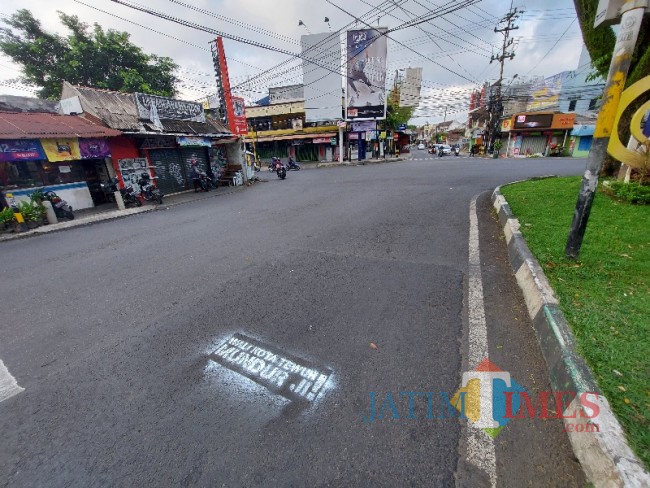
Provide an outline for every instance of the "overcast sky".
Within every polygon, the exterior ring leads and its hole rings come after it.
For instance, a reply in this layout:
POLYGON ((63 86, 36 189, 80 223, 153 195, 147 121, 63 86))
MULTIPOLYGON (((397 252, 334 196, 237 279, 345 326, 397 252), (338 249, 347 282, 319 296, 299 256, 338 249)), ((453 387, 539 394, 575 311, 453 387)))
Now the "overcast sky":
MULTIPOLYGON (((423 66, 423 97, 415 123, 442 120, 447 107, 447 118, 463 119, 468 89, 499 77, 499 64, 490 62, 491 55, 499 52, 503 36, 493 31, 497 22, 511 7, 511 0, 483 0, 425 23, 393 32, 389 39, 387 84, 391 82, 396 69, 423 66)), ((300 35, 344 29, 357 17, 371 24, 392 28, 414 18, 423 19, 444 5, 465 4, 468 0, 392 0, 381 2, 377 0, 263 0, 185 1, 190 5, 205 12, 196 11, 175 0, 148 0, 146 7, 196 24, 282 50, 296 53, 300 51, 300 35)), ((82 21, 130 33, 132 42, 147 52, 170 57, 180 66, 178 75, 182 82, 180 99, 196 100, 215 90, 213 68, 209 45, 215 35, 180 25, 108 0, 4 0, 0 9, 0 21, 22 7, 31 10, 47 30, 63 32, 56 10, 78 15, 82 21)), ((513 6, 525 11, 516 22, 520 29, 513 31, 515 58, 506 62, 504 78, 541 75, 546 76, 577 68, 582 46, 580 31, 572 1, 565 0, 517 0, 513 6)), ((268 93, 268 87, 302 82, 300 61, 288 55, 226 39, 224 43, 232 85, 236 86, 250 79, 249 83, 234 90, 249 101, 259 99, 268 93), (287 60, 286 65, 260 78, 259 73, 287 60)), ((20 77, 20 69, 4 56, 0 55, 0 82, 20 77)), ((25 95, 29 93, 0 84, 0 94, 25 95)), ((363 22, 357 22, 358 29, 366 26, 363 22)))

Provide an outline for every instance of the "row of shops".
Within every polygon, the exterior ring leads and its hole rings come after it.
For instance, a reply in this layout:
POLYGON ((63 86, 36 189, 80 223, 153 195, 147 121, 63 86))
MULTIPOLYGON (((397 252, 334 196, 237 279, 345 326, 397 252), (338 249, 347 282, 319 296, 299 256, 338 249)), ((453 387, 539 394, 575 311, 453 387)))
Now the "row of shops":
MULTIPOLYGON (((248 134, 246 141, 255 145, 257 155, 261 159, 269 159, 274 156, 281 157, 291 157, 298 161, 322 161, 329 162, 338 160, 341 145, 337 126, 318 128, 319 132, 304 130, 295 130, 290 132, 271 134, 265 132, 261 134, 253 132, 248 134)), ((382 157, 386 154, 392 154, 410 146, 410 136, 404 132, 390 131, 377 128, 376 121, 348 122, 343 133, 344 160, 361 160, 373 157, 382 157)))
MULTIPOLYGON (((516 114, 501 121, 501 136, 502 146, 501 153, 508 157, 524 157, 532 155, 586 157, 590 151, 594 130, 594 123, 577 124, 577 113, 535 112, 516 114)), ((483 147, 485 143, 483 139, 484 128, 476 127, 467 132, 472 146, 483 147)))
MULTIPOLYGON (((251 175, 251 169, 243 161, 243 145, 219 122, 206 117, 200 104, 141 94, 126 94, 73 86, 65 83, 60 107, 64 113, 34 113, 0 112, 0 192, 13 194, 16 200, 25 199, 38 188, 55 191, 76 210, 104 204, 109 201, 100 184, 116 176, 121 185, 134 187, 135 192, 140 192, 137 182, 143 172, 147 172, 166 195, 191 189, 190 168, 193 162, 209 174, 216 171, 227 176, 239 171, 240 177, 232 179, 245 181, 251 175)), ((7 204, 1 197, 0 204, 7 204)))

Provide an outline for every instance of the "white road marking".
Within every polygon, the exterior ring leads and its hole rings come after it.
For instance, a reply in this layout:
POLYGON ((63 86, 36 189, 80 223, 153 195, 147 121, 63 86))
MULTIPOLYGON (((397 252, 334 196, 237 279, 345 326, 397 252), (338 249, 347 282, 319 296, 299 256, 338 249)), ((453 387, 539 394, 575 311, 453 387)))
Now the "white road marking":
POLYGON ((25 390, 18 385, 16 380, 9 372, 1 359, 0 361, 0 402, 4 401, 13 396, 25 390))
MULTIPOLYGON (((469 270, 468 300, 469 346, 469 366, 472 371, 481 361, 488 358, 488 348, 487 329, 485 317, 483 291, 480 263, 479 234, 476 207, 476 197, 474 197, 470 205, 469 256, 468 266, 469 270)), ((482 470, 489 476, 492 487, 496 487, 496 458, 494 440, 483 431, 468 422, 467 438, 467 461, 482 470)))

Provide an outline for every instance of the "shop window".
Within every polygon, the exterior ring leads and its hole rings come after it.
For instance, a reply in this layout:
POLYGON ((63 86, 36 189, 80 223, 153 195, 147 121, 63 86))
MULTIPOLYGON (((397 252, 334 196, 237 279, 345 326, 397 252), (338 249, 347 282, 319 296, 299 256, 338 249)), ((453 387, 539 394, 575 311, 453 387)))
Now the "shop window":
POLYGON ((5 187, 26 187, 41 186, 44 184, 42 174, 40 161, 21 161, 19 162, 10 162, 0 163, 0 186, 5 187))

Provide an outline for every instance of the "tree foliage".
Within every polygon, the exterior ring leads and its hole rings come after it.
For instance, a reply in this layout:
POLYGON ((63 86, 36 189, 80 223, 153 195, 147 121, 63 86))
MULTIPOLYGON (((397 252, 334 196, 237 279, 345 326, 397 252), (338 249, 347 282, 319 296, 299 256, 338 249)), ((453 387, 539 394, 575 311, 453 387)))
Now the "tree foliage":
POLYGON ((61 23, 70 31, 66 37, 45 31, 29 10, 21 9, 3 21, 10 27, 0 28, 0 50, 22 67, 24 81, 40 87, 39 95, 44 98, 57 99, 61 92, 61 84, 64 80, 77 85, 127 92, 138 92, 172 97, 176 94, 174 70, 178 67, 170 58, 147 54, 130 42, 128 33, 110 29, 105 31, 97 22, 92 27, 80 21, 77 16, 58 12, 61 23))
POLYGON ((392 89, 387 98, 387 109, 385 127, 388 129, 396 130, 402 124, 406 125, 413 115, 414 108, 410 107, 399 107, 399 89, 392 89))
MULTIPOLYGON (((595 70, 595 74, 607 80, 607 78, 614 48, 616 37, 612 28, 602 25, 596 28, 593 27, 599 0, 574 0, 575 7, 582 31, 583 39, 588 50, 595 70)), ((628 74, 627 86, 650 74, 650 18, 646 16, 641 26, 636 47, 628 74)))

